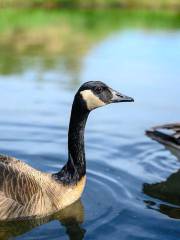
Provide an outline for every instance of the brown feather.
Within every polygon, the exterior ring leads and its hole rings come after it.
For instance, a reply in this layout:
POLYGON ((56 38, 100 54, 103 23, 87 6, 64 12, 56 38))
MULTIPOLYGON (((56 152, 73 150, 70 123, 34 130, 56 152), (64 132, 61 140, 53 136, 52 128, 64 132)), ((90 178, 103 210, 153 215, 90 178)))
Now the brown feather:
POLYGON ((44 173, 37 170, 24 163, 17 159, 5 156, 0 155, 0 210, 0 220, 9 219, 19 218, 23 218, 35 216, 41 216, 48 215, 57 211, 69 205, 79 199, 83 191, 85 184, 85 177, 82 178, 77 184, 66 186, 59 182, 54 179, 51 174, 44 173))

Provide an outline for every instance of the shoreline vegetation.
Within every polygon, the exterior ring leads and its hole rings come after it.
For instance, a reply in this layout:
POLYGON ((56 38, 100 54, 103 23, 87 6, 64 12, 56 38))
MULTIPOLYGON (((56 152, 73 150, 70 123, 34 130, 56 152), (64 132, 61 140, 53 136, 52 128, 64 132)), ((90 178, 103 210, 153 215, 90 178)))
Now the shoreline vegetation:
POLYGON ((76 77, 80 71, 82 60, 92 48, 105 39, 118 32, 128 31, 130 29, 141 31, 145 34, 148 34, 152 31, 175 31, 180 28, 180 14, 175 11, 170 11, 158 10, 158 11, 123 9, 100 9, 96 10, 66 9, 58 10, 60 9, 25 9, 9 8, 0 10, 0 32, 1 36, 0 41, 0 74, 11 74, 23 72, 30 67, 41 69, 41 71, 53 68, 58 70, 59 66, 68 69, 69 74, 76 77))
POLYGON ((105 37, 118 30, 128 29, 129 28, 146 30, 155 29, 180 29, 180 13, 169 11, 158 11, 136 10, 95 10, 71 10, 63 9, 60 11, 56 9, 49 11, 46 9, 0 9, 0 32, 1 36, 0 41, 0 47, 3 52, 4 46, 9 46, 18 52, 31 50, 29 51, 32 52, 43 51, 55 54, 61 52, 67 44, 67 43, 75 49, 77 48, 81 52, 94 42, 100 41, 105 37))
POLYGON ((0 8, 14 7, 17 8, 49 8, 47 9, 53 8, 57 8, 59 9, 63 8, 88 9, 98 9, 115 8, 130 9, 134 8, 143 9, 162 9, 180 11, 180 1, 178 0, 150 0, 152 1, 146 0, 92 0, 88 1, 82 0, 32 0, 28 1, 20 0, 0 0, 0 8))

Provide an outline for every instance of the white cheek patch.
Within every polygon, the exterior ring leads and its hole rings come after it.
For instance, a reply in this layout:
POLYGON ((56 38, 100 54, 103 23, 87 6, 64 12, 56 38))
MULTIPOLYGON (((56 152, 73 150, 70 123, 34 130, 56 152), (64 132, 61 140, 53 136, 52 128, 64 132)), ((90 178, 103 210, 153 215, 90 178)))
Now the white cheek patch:
POLYGON ((91 90, 83 90, 85 91, 81 91, 80 93, 82 96, 87 105, 87 107, 89 110, 93 110, 94 109, 105 105, 106 104, 102 101, 96 96, 94 94, 91 90))

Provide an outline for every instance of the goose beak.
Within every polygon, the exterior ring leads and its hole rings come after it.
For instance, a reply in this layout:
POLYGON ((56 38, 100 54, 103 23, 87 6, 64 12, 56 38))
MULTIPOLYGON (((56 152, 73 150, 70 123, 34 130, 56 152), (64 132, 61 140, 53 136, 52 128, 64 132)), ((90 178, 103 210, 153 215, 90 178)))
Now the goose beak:
POLYGON ((125 95, 122 94, 112 89, 111 90, 112 96, 111 103, 126 102, 134 102, 134 99, 125 95))

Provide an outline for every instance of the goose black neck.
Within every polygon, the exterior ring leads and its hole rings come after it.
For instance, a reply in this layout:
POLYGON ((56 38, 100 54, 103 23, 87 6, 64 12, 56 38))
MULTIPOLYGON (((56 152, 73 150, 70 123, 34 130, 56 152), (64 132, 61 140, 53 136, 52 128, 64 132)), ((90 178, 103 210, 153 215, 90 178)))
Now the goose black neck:
POLYGON ((84 150, 84 134, 86 122, 89 114, 89 111, 79 102, 77 97, 76 96, 72 107, 71 114, 69 127, 68 138, 68 159, 67 163, 58 174, 58 179, 62 181, 66 184, 75 183, 81 179, 86 173, 85 148, 84 150))
POLYGON ((73 165, 71 166, 76 169, 79 173, 84 174, 86 173, 85 151, 84 146, 84 134, 86 122, 89 114, 89 111, 81 107, 81 105, 76 104, 76 101, 75 101, 72 108, 71 117, 69 126, 68 139, 68 161, 69 165, 73 165))

